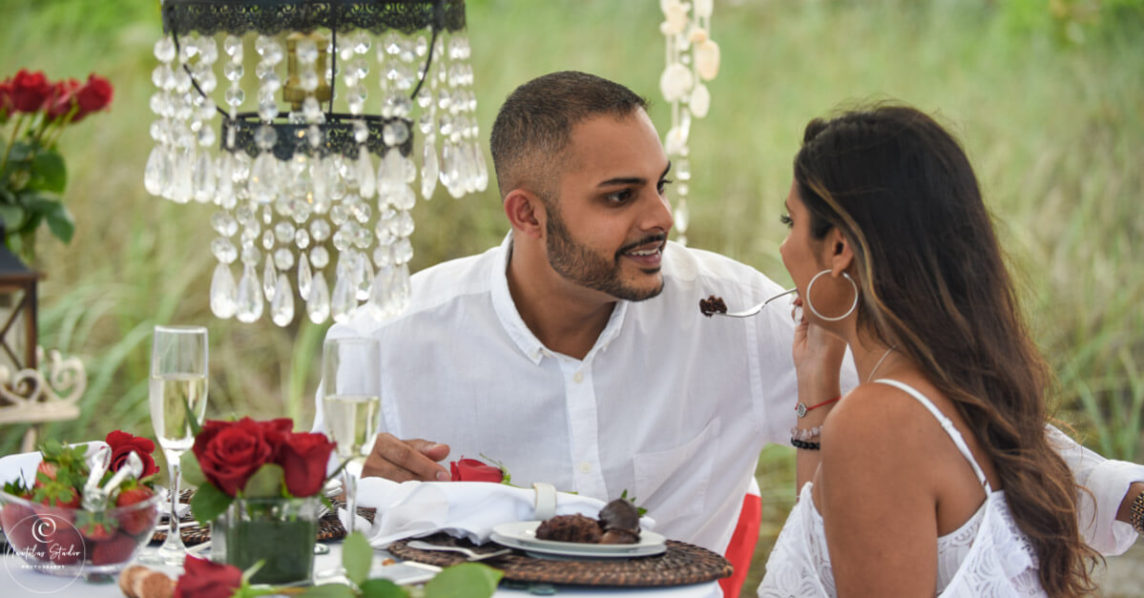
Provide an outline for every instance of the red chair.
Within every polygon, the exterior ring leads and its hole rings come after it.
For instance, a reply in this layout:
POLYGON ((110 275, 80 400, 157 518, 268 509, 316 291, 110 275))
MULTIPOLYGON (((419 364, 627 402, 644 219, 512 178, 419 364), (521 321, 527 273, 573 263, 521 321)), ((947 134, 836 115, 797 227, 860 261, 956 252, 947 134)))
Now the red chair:
POLYGON ((760 490, 756 480, 752 479, 751 485, 745 497, 735 530, 726 550, 725 556, 734 567, 734 574, 719 581, 725 598, 737 598, 747 575, 758 540, 761 521, 761 499, 760 490))

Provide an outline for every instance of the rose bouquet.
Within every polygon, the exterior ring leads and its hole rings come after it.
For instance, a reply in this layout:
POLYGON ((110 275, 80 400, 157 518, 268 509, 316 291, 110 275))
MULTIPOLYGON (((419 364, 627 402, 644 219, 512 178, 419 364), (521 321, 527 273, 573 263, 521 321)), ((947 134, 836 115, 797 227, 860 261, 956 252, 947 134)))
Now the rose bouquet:
POLYGON ((292 432, 293 422, 286 418, 260 422, 246 417, 236 421, 209 420, 196 430, 192 451, 183 455, 181 462, 184 479, 199 487, 191 501, 191 512, 198 521, 212 524, 212 558, 245 569, 262 562, 253 580, 259 583, 290 583, 308 580, 312 571, 313 549, 317 534, 317 519, 322 500, 327 500, 322 493, 334 444, 322 433, 292 432))
POLYGON ((66 126, 83 120, 92 113, 104 110, 110 103, 114 89, 106 79, 93 74, 83 83, 71 78, 50 83, 42 72, 31 72, 22 69, 13 76, 0 81, 0 217, 3 221, 9 247, 30 262, 34 256, 34 237, 41 224, 46 224, 53 235, 67 244, 74 234, 74 220, 59 196, 66 188, 67 174, 64 161, 57 148, 58 139, 66 126))
POLYGON ((154 444, 151 440, 114 430, 106 436, 107 447, 89 448, 65 445, 51 439, 39 447, 42 457, 31 483, 23 479, 8 481, 0 494, 0 523, 14 550, 35 570, 56 574, 98 576, 116 572, 131 559, 139 547, 149 541, 158 516, 158 499, 153 486, 159 470, 153 459, 154 444))

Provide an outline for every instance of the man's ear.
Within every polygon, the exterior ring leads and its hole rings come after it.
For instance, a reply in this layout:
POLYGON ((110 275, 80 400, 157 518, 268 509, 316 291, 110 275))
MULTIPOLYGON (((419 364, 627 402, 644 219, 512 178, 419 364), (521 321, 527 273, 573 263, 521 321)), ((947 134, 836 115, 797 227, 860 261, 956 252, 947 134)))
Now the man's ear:
POLYGON ((828 256, 827 260, 833 276, 839 276, 845 271, 849 269, 854 260, 854 254, 853 249, 848 239, 842 233, 838 227, 832 227, 825 240, 824 245, 827 249, 828 256))
POLYGON ((503 200, 503 208, 508 219, 514 230, 514 234, 521 234, 534 238, 541 238, 544 231, 544 220, 547 216, 544 204, 539 197, 529 191, 520 188, 510 191, 503 200))

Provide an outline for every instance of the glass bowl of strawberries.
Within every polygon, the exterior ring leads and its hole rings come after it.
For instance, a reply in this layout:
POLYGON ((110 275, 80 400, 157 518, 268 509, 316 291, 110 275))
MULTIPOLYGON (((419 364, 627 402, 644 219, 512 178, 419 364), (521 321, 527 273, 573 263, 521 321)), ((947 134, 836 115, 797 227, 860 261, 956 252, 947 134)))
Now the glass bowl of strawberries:
POLYGON ((36 468, 33 482, 23 478, 5 483, 0 494, 0 524, 10 546, 9 551, 19 555, 28 568, 47 574, 95 579, 113 576, 131 562, 139 549, 150 541, 159 516, 159 495, 155 492, 151 480, 157 471, 148 453, 146 461, 154 471, 145 476, 138 465, 139 459, 132 457, 134 469, 128 472, 118 472, 113 456, 105 471, 92 473, 92 452, 81 447, 65 447, 53 442, 41 448, 43 459, 36 468))

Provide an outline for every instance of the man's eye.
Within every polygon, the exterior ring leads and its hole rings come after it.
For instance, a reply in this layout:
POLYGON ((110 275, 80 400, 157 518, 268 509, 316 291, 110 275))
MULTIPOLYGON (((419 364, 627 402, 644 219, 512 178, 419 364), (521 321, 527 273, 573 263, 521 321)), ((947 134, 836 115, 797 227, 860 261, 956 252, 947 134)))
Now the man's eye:
POLYGON ((674 182, 673 180, 669 179, 664 179, 660 181, 657 186, 657 189, 660 194, 664 193, 666 187, 674 182))
POLYGON ((793 225, 793 221, 788 214, 780 214, 780 222, 789 228, 793 225))
POLYGON ((629 189, 622 190, 607 194, 605 198, 608 202, 615 203, 623 203, 630 199, 632 195, 632 191, 629 189))

